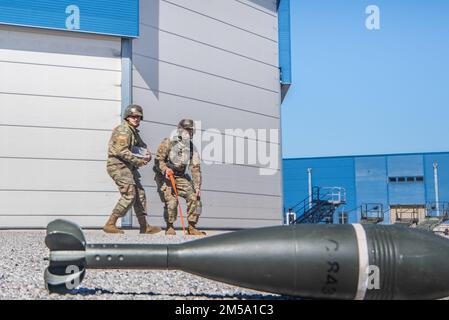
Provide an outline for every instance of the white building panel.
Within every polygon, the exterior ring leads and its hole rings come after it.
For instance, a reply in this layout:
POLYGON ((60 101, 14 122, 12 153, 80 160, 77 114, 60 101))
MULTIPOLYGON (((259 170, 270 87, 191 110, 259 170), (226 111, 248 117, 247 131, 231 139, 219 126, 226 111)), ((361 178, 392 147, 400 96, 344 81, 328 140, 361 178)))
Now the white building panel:
POLYGON ((117 197, 114 184, 106 173, 105 164, 106 145, 112 128, 120 122, 121 95, 121 40, 117 38, 15 27, 0 26, 0 201, 4 204, 0 210, 0 227, 43 227, 57 217, 74 217, 73 221, 80 223, 84 226, 100 226, 111 209, 117 197))
POLYGON ((107 144, 110 135, 110 131, 64 129, 48 128, 24 127, 16 127, 0 126, 0 135, 2 138, 0 141, 0 155, 3 157, 15 157, 36 159, 37 158, 70 159, 97 160, 104 161, 107 153, 107 144), (17 143, 17 141, 24 141, 24 143, 17 143))
MULTIPOLYGON (((0 158, 0 174, 2 178, 0 181, 0 190, 19 190, 76 191, 111 191, 115 190, 115 185, 109 176, 106 171, 106 161, 88 161, 66 160, 32 159, 0 158)), ((6 211, 6 208, 2 208, 0 212, 6 211)))
POLYGON ((67 67, 5 62, 0 62, 0 84, 1 92, 20 94, 42 95, 58 97, 70 97, 109 100, 117 101, 120 100, 121 73, 117 71, 110 71, 67 67))
POLYGON ((92 41, 92 36, 78 33, 74 34, 63 32, 56 32, 40 29, 11 27, 3 25, 0 29, 0 56, 2 61, 8 61, 16 63, 28 63, 35 64, 54 65, 66 67, 72 67, 98 69, 121 71, 121 63, 120 59, 121 53, 121 43, 116 38, 96 35, 94 41, 92 41))
POLYGON ((34 126, 39 127, 80 128, 103 130, 109 130, 120 122, 121 102, 117 101, 97 100, 77 98, 60 98, 30 95, 0 93, 0 125, 34 126))
POLYGON ((84 192, 56 190, 54 191, 29 191, 25 190, 17 191, 0 191, 0 195, 5 201, 3 205, 7 206, 10 210, 6 213, 8 217, 15 216, 52 216, 56 217, 61 216, 67 217, 74 216, 106 216, 110 214, 111 210, 118 198, 118 194, 111 185, 111 191, 107 192, 84 192))

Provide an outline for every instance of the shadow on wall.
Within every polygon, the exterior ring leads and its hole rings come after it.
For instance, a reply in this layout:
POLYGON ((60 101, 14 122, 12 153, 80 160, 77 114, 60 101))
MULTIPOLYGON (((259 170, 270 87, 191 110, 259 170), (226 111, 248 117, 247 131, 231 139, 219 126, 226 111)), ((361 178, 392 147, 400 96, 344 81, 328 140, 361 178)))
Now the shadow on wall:
POLYGON ((139 89, 146 91, 151 91, 156 99, 159 100, 159 32, 160 0, 147 0, 143 1, 140 1, 140 34, 139 39, 133 41, 133 64, 136 72, 134 74, 133 87, 139 89))
POLYGON ((277 11, 277 0, 237 0, 238 2, 245 3, 252 3, 264 8, 274 13, 274 15, 277 11))

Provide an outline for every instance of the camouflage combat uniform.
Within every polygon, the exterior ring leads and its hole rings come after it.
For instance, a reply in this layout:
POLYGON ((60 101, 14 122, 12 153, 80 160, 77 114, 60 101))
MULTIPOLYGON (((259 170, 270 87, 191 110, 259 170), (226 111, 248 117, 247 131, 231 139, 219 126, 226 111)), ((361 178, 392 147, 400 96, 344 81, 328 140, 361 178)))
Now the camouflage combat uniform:
MULTIPOLYGON (((147 151, 148 163, 151 159, 151 154, 146 145, 141 138, 137 129, 124 120, 121 124, 113 130, 111 138, 109 142, 107 166, 107 171, 118 187, 121 197, 115 206, 111 215, 103 228, 106 233, 123 233, 123 231, 115 226, 117 219, 125 216, 129 209, 133 206, 140 228, 140 233, 152 234, 160 232, 161 228, 152 226, 148 224, 146 219, 147 213, 147 204, 145 192, 140 180, 141 177, 137 169, 146 164, 145 160, 133 154, 133 152, 138 153, 134 148, 141 148, 147 151)), ((142 110, 141 106, 131 105, 125 110, 125 120, 128 115, 134 115, 143 116, 142 110)))
POLYGON ((164 212, 164 217, 168 225, 173 225, 177 218, 177 209, 178 203, 170 180, 165 177, 165 173, 168 167, 173 170, 175 182, 179 196, 187 200, 187 219, 190 227, 194 227, 198 221, 201 208, 201 202, 197 197, 197 193, 201 188, 201 180, 200 157, 191 140, 180 134, 178 136, 164 139, 159 146, 155 158, 155 163, 154 170, 156 174, 155 178, 161 200, 165 203, 164 212), (188 167, 192 177, 190 177, 186 172, 188 167))
POLYGON ((124 216, 133 204, 136 216, 145 216, 147 213, 147 206, 145 192, 140 181, 140 175, 137 169, 143 165, 143 160, 132 153, 132 147, 148 148, 140 136, 138 130, 127 123, 127 121, 123 121, 123 123, 114 129, 109 144, 107 166, 107 171, 118 187, 121 194, 121 197, 112 212, 120 217, 124 216))

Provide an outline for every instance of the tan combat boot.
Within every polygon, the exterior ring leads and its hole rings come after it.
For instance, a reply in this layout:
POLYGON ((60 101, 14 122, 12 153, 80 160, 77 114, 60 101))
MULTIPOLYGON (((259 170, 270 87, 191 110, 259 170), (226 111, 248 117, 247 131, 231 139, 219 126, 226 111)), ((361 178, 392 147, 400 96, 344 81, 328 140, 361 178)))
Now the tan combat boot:
POLYGON ((140 225, 140 234, 155 234, 160 232, 163 230, 159 227, 155 227, 148 224, 146 219, 145 216, 139 216, 137 218, 140 225))
POLYGON ((201 236, 205 236, 206 234, 206 232, 199 231, 198 228, 197 230, 193 224, 189 224, 187 233, 190 235, 201 236))
POLYGON ((118 234, 122 234, 125 232, 116 226, 116 223, 119 217, 119 216, 113 213, 109 218, 105 225, 104 224, 103 231, 106 233, 118 234))
POLYGON ((173 226, 173 224, 169 223, 167 223, 167 229, 166 227, 165 235, 173 236, 176 235, 176 232, 173 226))

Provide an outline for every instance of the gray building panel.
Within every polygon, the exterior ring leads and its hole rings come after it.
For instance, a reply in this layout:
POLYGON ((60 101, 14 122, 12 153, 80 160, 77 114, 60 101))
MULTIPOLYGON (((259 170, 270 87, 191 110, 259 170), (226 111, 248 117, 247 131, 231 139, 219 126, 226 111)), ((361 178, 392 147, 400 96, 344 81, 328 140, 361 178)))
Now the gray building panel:
MULTIPOLYGON (((222 155, 216 162, 232 164, 245 164, 253 166, 268 167, 275 169, 277 167, 267 165, 263 166, 259 162, 255 163, 251 163, 248 158, 251 150, 248 146, 248 144, 257 151, 261 148, 261 152, 265 150, 279 151, 279 144, 277 141, 273 142, 266 141, 268 136, 262 135, 262 139, 254 139, 235 135, 240 132, 234 130, 232 135, 225 134, 225 131, 220 131, 220 139, 222 155), (244 162, 239 162, 236 155, 238 145, 238 141, 243 142, 245 147, 244 162), (233 141, 233 154, 227 153, 231 150, 225 150, 226 140, 233 141), (232 154, 234 156, 230 159, 232 154)), ((145 122, 141 125, 140 129, 142 133, 142 137, 146 142, 150 148, 151 152, 155 153, 161 141, 175 133, 177 123, 180 119, 179 117, 187 117, 190 115, 186 112, 178 116, 179 120, 172 124, 163 124, 152 122, 145 122)), ((212 141, 206 141, 208 135, 204 132, 198 132, 198 135, 203 135, 201 139, 197 135, 198 140, 202 140, 201 145, 199 141, 195 141, 198 149, 202 146, 203 149, 200 155, 205 159, 203 160, 214 161, 214 154, 209 155, 208 149, 204 150, 212 141)), ((212 150, 215 144, 209 148, 212 154, 212 150)), ((255 156, 258 155, 251 152, 251 156, 255 156)), ((206 127, 202 127, 206 130, 211 129, 206 127)), ((228 126, 232 126, 231 122, 228 126)), ((259 159, 255 158, 256 162, 259 159)), ((225 118, 221 120, 227 120, 225 118)))
MULTIPOLYGON (((245 129, 249 128, 258 129, 277 129, 279 126, 280 119, 276 117, 266 115, 258 112, 254 112, 244 109, 240 106, 233 106, 190 98, 160 92, 156 93, 150 90, 138 88, 134 87, 134 92, 133 96, 136 101, 144 101, 148 107, 146 111, 148 115, 145 119, 154 123, 169 124, 178 124, 180 117, 184 116, 188 110, 192 118, 202 122, 204 130, 209 129, 217 129, 221 130, 228 129, 245 129), (208 114, 210 117, 203 118, 204 114, 208 114)), ((272 142, 280 142, 278 139, 272 142)))
POLYGON ((279 78, 273 75, 273 70, 278 68, 239 55, 231 54, 226 51, 181 37, 171 33, 161 32, 156 28, 143 25, 141 29, 141 36, 150 39, 149 41, 141 42, 136 41, 133 49, 134 55, 141 56, 195 70, 250 85, 270 90, 278 91, 279 87, 279 78), (182 47, 182 54, 177 50, 172 49, 178 47, 182 47), (226 61, 226 63, 216 63, 221 61, 226 61))
MULTIPOLYGON (((252 6, 236 1, 215 0, 207 2, 178 0, 162 1, 141 1, 141 37, 133 42, 133 101, 144 106, 145 120, 140 129, 153 153, 162 139, 168 137, 180 119, 189 117, 201 122, 202 130, 219 129, 224 135, 224 129, 280 129, 280 90, 278 65, 277 14, 270 15, 259 8, 256 2, 252 6)), ((239 228, 278 224, 281 220, 282 204, 281 179, 280 170, 274 175, 260 176, 259 163, 242 165, 226 160, 232 164, 203 164, 203 191, 204 204, 201 225, 205 227, 239 228)), ((151 212, 162 223, 162 205, 156 193, 153 170, 143 170, 143 181, 148 189, 151 212)), ((273 139, 266 136, 259 140, 264 141, 268 139, 280 155, 279 136, 273 139)), ((202 161, 208 160, 206 154, 202 161)), ((263 142, 266 149, 267 142, 263 142)))
MULTIPOLYGON (((272 27, 277 24, 277 14, 275 10, 272 14, 267 14, 258 10, 254 10, 255 6, 242 5, 243 3, 237 1, 207 0, 209 1, 197 0, 171 0, 166 2, 182 7, 202 15, 240 29, 269 39, 273 41, 277 41, 278 35, 277 28, 272 27)), ((272 5, 276 2, 271 0, 266 3, 272 5)))
MULTIPOLYGON (((250 58, 273 66, 278 66, 278 46, 277 42, 251 33, 213 18, 209 17, 161 0, 147 0, 140 3, 141 24, 148 25, 156 28, 163 32, 168 32, 211 46, 250 58)), ((223 3, 228 3, 230 6, 232 1, 227 1, 219 0, 223 3)), ((277 19, 273 26, 277 29, 277 19)))
MULTIPOLYGON (((144 122, 142 126, 152 125, 150 124, 165 126, 165 129, 161 127, 162 132, 167 135, 172 131, 174 126, 176 126, 184 112, 194 119, 200 119, 201 130, 217 129, 224 135, 226 129, 239 129, 247 128, 248 124, 257 120, 257 126, 253 127, 254 130, 263 129, 277 128, 280 120, 274 118, 246 111, 232 109, 214 104, 164 94, 160 94, 158 104, 151 105, 146 111, 144 122), (205 112, 210 116, 204 117, 205 112), (182 105, 181 111, 178 105, 182 105)), ((268 141, 279 144, 280 140, 279 134, 272 139, 269 131, 260 131, 260 141, 268 141)), ((144 97, 149 95, 148 91, 144 91, 134 88, 134 97, 140 101, 144 101, 144 97)))
MULTIPOLYGON (((279 225, 281 221, 281 214, 278 208, 282 205, 282 198, 278 196, 264 196, 234 192, 212 191, 203 190, 202 194, 203 198, 203 213, 200 219, 200 224, 209 228, 253 228, 257 226, 279 225), (272 215, 275 210, 278 215, 272 215)), ((144 187, 149 197, 149 222, 152 224, 163 225, 163 205, 155 191, 155 187, 144 187)), ((184 217, 185 219, 186 208, 185 201, 181 199, 184 217)), ((176 227, 181 227, 181 222, 178 215, 178 220, 175 224, 176 227)), ((134 217, 134 225, 137 224, 134 217)))
MULTIPOLYGON (((263 176, 259 175, 259 168, 235 165, 220 165, 216 164, 212 165, 202 165, 202 171, 204 179, 203 186, 203 190, 211 190, 227 192, 235 192, 239 193, 260 195, 281 196, 280 188, 276 183, 279 179, 280 173, 272 176, 263 176)), ((143 177, 144 184, 152 186, 155 186, 153 170, 147 166, 146 168, 140 171, 143 177)))
POLYGON ((281 93, 263 89, 231 80, 205 73, 139 56, 134 55, 133 61, 134 61, 135 70, 133 79, 134 87, 150 91, 154 94, 156 99, 159 93, 164 93, 184 97, 191 99, 218 104, 250 111, 277 118, 279 118, 279 111, 280 103, 277 98, 281 93), (204 88, 210 88, 206 91, 204 88))

